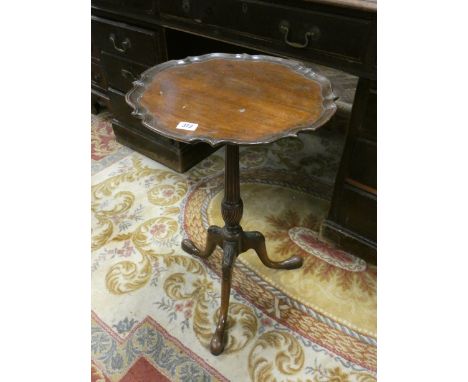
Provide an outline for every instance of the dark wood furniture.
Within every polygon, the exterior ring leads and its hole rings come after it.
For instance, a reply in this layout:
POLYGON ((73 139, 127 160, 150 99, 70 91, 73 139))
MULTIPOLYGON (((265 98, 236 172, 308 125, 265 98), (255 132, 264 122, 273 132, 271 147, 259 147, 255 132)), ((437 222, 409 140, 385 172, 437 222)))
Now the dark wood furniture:
POLYGON ((92 51, 93 99, 109 106, 115 117, 113 127, 119 141, 181 172, 209 153, 210 146, 190 146, 145 130, 130 114, 130 110, 124 101, 124 93, 129 89, 134 78, 150 66, 172 59, 216 51, 225 52, 267 53, 326 65, 360 77, 356 93, 342 161, 334 190, 330 212, 321 229, 321 236, 372 262, 376 263, 376 77, 376 24, 377 20, 376 1, 369 0, 136 0, 92 0, 92 51))
MULTIPOLYGON (((125 95, 141 72, 153 65, 167 60, 167 54, 165 46, 164 33, 160 27, 143 28, 104 18, 92 16, 92 92, 92 106, 95 111, 102 105, 108 106, 114 115, 113 128, 117 141, 134 149, 157 161, 179 172, 185 171, 213 152, 213 148, 206 144, 189 145, 149 132, 131 115, 131 111, 124 99, 125 95)), ((103 2, 110 7, 114 6, 118 9, 127 9, 116 2, 103 2)), ((129 9, 133 9, 130 5, 144 4, 144 2, 122 2, 129 5, 129 9)))
POLYGON ((183 240, 182 247, 187 253, 203 258, 209 257, 218 245, 223 249, 222 270, 221 304, 218 323, 210 345, 211 352, 216 356, 224 350, 232 271, 236 256, 253 248, 265 266, 276 269, 295 269, 301 267, 303 260, 299 255, 278 262, 272 261, 267 254, 264 235, 256 231, 246 232, 240 225, 244 206, 240 195, 239 160, 239 145, 246 145, 267 143, 289 136, 296 136, 298 132, 305 130, 315 130, 327 122, 336 111, 334 97, 329 80, 297 62, 269 56, 211 54, 203 56, 171 61, 158 65, 143 73, 141 79, 135 82, 135 87, 127 94, 126 99, 146 128, 170 138, 189 143, 203 141, 215 146, 226 144, 225 175, 225 192, 221 207, 222 216, 225 223, 224 227, 212 226, 208 228, 205 249, 199 249, 188 239, 183 240))
POLYGON ((342 158, 336 181, 330 210, 327 219, 322 223, 321 236, 333 242, 372 263, 376 263, 377 241, 377 125, 376 117, 377 105, 377 85, 375 80, 360 78, 358 85, 342 158))

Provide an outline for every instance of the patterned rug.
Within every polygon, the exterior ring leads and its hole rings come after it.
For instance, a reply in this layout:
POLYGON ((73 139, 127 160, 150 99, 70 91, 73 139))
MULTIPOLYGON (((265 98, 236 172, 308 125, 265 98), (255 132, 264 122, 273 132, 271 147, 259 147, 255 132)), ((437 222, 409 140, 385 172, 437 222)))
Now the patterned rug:
POLYGON ((224 353, 216 357, 209 352, 209 344, 216 322, 220 300, 220 249, 204 262, 189 256, 180 249, 180 242, 185 236, 203 246, 207 227, 212 224, 223 225, 220 211, 223 183, 224 148, 219 150, 184 174, 180 174, 117 143, 112 132, 109 113, 92 116, 92 349, 91 372, 93 381, 260 381, 365 382, 376 381, 376 267, 318 240, 317 231, 321 221, 326 215, 343 142, 339 117, 316 134, 304 134, 298 139, 285 139, 270 145, 240 148, 241 190, 244 206, 242 225, 245 230, 259 230, 266 235, 268 253, 273 260, 280 260, 297 253, 304 258, 304 266, 299 270, 279 271, 264 267, 252 250, 240 255, 235 262, 228 324, 229 330, 228 340, 224 353))

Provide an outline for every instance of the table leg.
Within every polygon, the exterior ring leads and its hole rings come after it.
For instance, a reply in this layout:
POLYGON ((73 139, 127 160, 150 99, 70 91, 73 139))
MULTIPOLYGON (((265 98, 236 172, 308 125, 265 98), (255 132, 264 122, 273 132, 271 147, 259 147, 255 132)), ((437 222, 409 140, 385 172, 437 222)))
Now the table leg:
POLYGON ((206 258, 210 256, 218 245, 222 246, 223 241, 223 237, 222 228, 213 225, 208 228, 207 233, 207 237, 205 249, 201 250, 195 246, 193 242, 187 239, 183 240, 181 245, 183 250, 188 253, 197 257, 206 258))
POLYGON ((221 306, 217 326, 210 345, 211 354, 220 355, 224 349, 226 340, 225 334, 227 321, 233 265, 236 258, 239 254, 253 248, 264 265, 271 268, 280 269, 296 269, 302 265, 302 258, 298 256, 293 256, 283 261, 275 262, 268 257, 265 245, 265 237, 258 231, 244 232, 240 224, 243 212, 243 204, 240 194, 239 155, 239 146, 227 144, 226 149, 224 197, 221 206, 221 211, 225 226, 221 228, 216 226, 210 226, 207 233, 207 243, 204 250, 197 248, 193 242, 187 239, 182 241, 182 249, 188 253, 200 257, 205 258, 211 255, 217 244, 223 248, 221 297, 221 306))
POLYGON ((232 272, 233 266, 235 259, 239 253, 238 243, 234 241, 225 241, 223 247, 222 273, 221 296, 221 304, 217 326, 211 341, 210 346, 211 353, 215 355, 221 354, 224 349, 226 341, 225 335, 225 331, 227 324, 227 319, 229 304, 231 286, 232 272))
POLYGON ((260 259, 264 265, 270 268, 279 269, 295 269, 301 267, 303 263, 302 257, 295 255, 285 260, 281 261, 273 261, 268 257, 266 248, 265 243, 265 238, 263 234, 257 231, 243 232, 243 236, 242 241, 243 245, 242 252, 244 252, 250 249, 254 249, 260 259))

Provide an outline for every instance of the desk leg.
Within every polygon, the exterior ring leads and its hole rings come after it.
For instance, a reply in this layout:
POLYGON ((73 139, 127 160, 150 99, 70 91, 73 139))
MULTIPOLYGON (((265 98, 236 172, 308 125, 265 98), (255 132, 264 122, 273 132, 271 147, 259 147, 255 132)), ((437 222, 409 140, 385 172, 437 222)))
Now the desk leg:
POLYGON ((377 258, 377 166, 377 122, 376 118, 377 100, 377 85, 376 81, 360 78, 357 88, 343 153, 335 185, 331 206, 328 216, 322 224, 321 229, 321 237, 325 240, 333 242, 343 249, 356 255, 371 263, 376 264, 377 258))

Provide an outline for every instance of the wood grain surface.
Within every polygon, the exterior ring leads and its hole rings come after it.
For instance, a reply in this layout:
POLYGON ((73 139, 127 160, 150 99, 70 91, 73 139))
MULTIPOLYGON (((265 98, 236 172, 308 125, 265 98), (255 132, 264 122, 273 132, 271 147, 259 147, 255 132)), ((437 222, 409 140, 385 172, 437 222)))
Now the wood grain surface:
POLYGON ((186 65, 177 65, 157 72, 147 86, 139 100, 140 105, 157 120, 157 130, 166 135, 188 142, 201 137, 210 137, 211 143, 219 141, 230 141, 238 143, 260 143, 280 138, 289 131, 300 126, 306 127, 312 125, 322 118, 324 113, 322 90, 320 83, 276 62, 235 60, 217 58, 206 61, 193 63, 186 65), (195 131, 176 129, 180 122, 199 124, 195 131))

